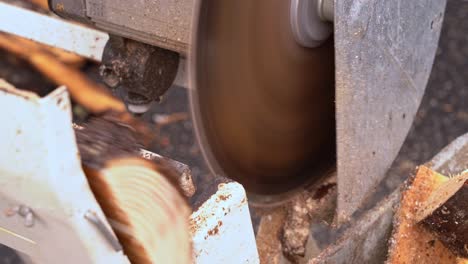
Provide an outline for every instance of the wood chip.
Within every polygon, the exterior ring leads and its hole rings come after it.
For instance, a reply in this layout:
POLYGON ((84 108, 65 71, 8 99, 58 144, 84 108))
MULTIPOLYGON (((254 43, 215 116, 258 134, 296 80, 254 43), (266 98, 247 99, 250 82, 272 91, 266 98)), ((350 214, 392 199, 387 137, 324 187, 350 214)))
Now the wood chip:
POLYGON ((418 217, 425 203, 434 191, 448 180, 448 178, 433 171, 425 166, 418 167, 416 174, 403 193, 400 205, 395 214, 394 225, 394 229, 390 243, 390 248, 388 262, 393 264, 414 263, 438 263, 442 264, 449 263, 468 263, 466 259, 459 258, 446 247, 430 232, 418 223, 418 217))

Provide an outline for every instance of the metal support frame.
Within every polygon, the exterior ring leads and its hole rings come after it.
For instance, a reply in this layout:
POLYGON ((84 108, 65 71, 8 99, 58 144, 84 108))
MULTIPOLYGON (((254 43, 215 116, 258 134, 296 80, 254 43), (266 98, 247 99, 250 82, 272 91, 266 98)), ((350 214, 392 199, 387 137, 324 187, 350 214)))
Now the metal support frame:
MULTIPOLYGON (((82 169, 71 121, 71 106, 68 93, 65 87, 60 87, 42 99, 33 93, 17 90, 0 79, 0 121, 2 125, 0 132, 0 198, 0 211, 5 213, 0 215, 0 242, 19 251, 34 263, 129 263, 100 207, 94 198, 82 169)), ((208 260, 218 260, 224 263, 258 263, 258 255, 245 192, 241 185, 234 182, 219 184, 215 193, 192 214, 190 218, 195 263, 204 263, 208 260)), ((144 152, 145 156, 155 157, 153 153, 144 152)))

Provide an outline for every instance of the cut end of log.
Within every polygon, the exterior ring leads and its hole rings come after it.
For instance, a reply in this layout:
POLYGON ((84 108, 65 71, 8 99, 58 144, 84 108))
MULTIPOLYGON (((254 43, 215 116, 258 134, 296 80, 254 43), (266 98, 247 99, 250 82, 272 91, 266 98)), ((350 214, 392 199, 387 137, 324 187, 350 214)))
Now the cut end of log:
POLYGON ((125 253, 133 263, 190 263, 191 257, 191 247, 187 221, 190 211, 186 202, 166 176, 162 174, 154 163, 140 158, 120 158, 107 161, 101 169, 85 168, 90 185, 97 199, 123 246, 125 253))
POLYGON ((192 253, 188 225, 190 210, 177 182, 176 171, 162 161, 157 162, 141 157, 138 133, 130 126, 111 116, 97 118, 92 118, 80 128, 75 129, 75 132, 84 170, 91 188, 97 200, 119 239, 126 254, 132 263, 190 263, 192 253))

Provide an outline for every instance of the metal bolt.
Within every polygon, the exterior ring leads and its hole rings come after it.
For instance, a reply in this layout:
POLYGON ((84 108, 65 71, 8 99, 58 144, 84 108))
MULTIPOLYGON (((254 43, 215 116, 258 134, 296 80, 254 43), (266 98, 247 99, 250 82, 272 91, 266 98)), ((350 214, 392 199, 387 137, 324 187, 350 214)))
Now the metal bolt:
POLYGON ((97 229, 110 244, 115 251, 121 251, 122 247, 117 239, 114 235, 101 220, 97 215, 96 213, 90 210, 89 210, 85 213, 84 218, 86 219, 96 227, 97 229))
POLYGON ((24 218, 25 221, 24 224, 27 227, 33 227, 35 222, 35 217, 33 211, 28 207, 24 205, 19 205, 21 206, 15 206, 12 208, 12 212, 17 214, 24 218))
POLYGON ((317 4, 318 4, 317 10, 318 8, 318 14, 321 20, 322 19, 324 21, 333 22, 334 20, 334 0, 318 0, 317 4))
POLYGON ((31 212, 29 212, 25 217, 25 225, 26 227, 30 227, 34 226, 35 220, 34 214, 31 212))
POLYGON ((19 212, 18 210, 19 215, 23 216, 21 217, 26 217, 28 215, 32 212, 30 208, 26 206, 22 205, 19 208, 19 212))

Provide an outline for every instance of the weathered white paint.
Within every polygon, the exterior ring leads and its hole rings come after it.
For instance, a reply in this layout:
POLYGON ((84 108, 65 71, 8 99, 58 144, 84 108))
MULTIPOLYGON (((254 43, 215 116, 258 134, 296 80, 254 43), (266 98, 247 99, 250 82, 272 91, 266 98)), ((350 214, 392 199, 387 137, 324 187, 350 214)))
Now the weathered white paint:
POLYGON ((95 211, 105 225, 109 226, 89 187, 87 180, 82 170, 71 122, 71 107, 67 90, 63 86, 42 99, 31 93, 17 90, 0 80, 0 125, 0 213, 0 242, 26 254, 36 263, 130 263, 122 251, 116 252, 98 230, 83 217, 88 210, 95 211), (18 214, 13 214, 14 206, 24 205, 31 209, 35 217, 33 227, 25 227, 25 219, 18 214))
MULTIPOLYGON (((0 80, 0 121, 2 125, 0 132, 0 242, 19 251, 35 263, 100 263, 125 264, 130 263, 122 251, 116 252, 97 229, 83 217, 88 210, 95 212, 108 228, 109 225, 92 193, 82 170, 72 126, 70 103, 68 93, 64 87, 59 88, 44 98, 40 98, 34 94, 18 90, 0 80), (25 218, 13 213, 15 206, 25 205, 33 211, 35 218, 34 224, 31 228, 24 225, 25 218)), ((258 255, 245 192, 240 184, 233 182, 219 185, 217 192, 208 199, 189 219, 193 241, 195 263, 203 264, 208 263, 259 263, 258 255)))
POLYGON ((246 196, 244 189, 239 183, 233 182, 218 185, 218 191, 213 195, 195 212, 190 217, 191 230, 193 239, 194 253, 195 262, 200 264, 211 263, 233 264, 244 263, 259 263, 259 259, 246 196))
POLYGON ((98 61, 102 59, 104 48, 109 38, 107 33, 100 31, 61 19, 45 15, 12 5, 0 2, 0 31, 6 32, 36 41, 45 44, 59 48, 98 61))

